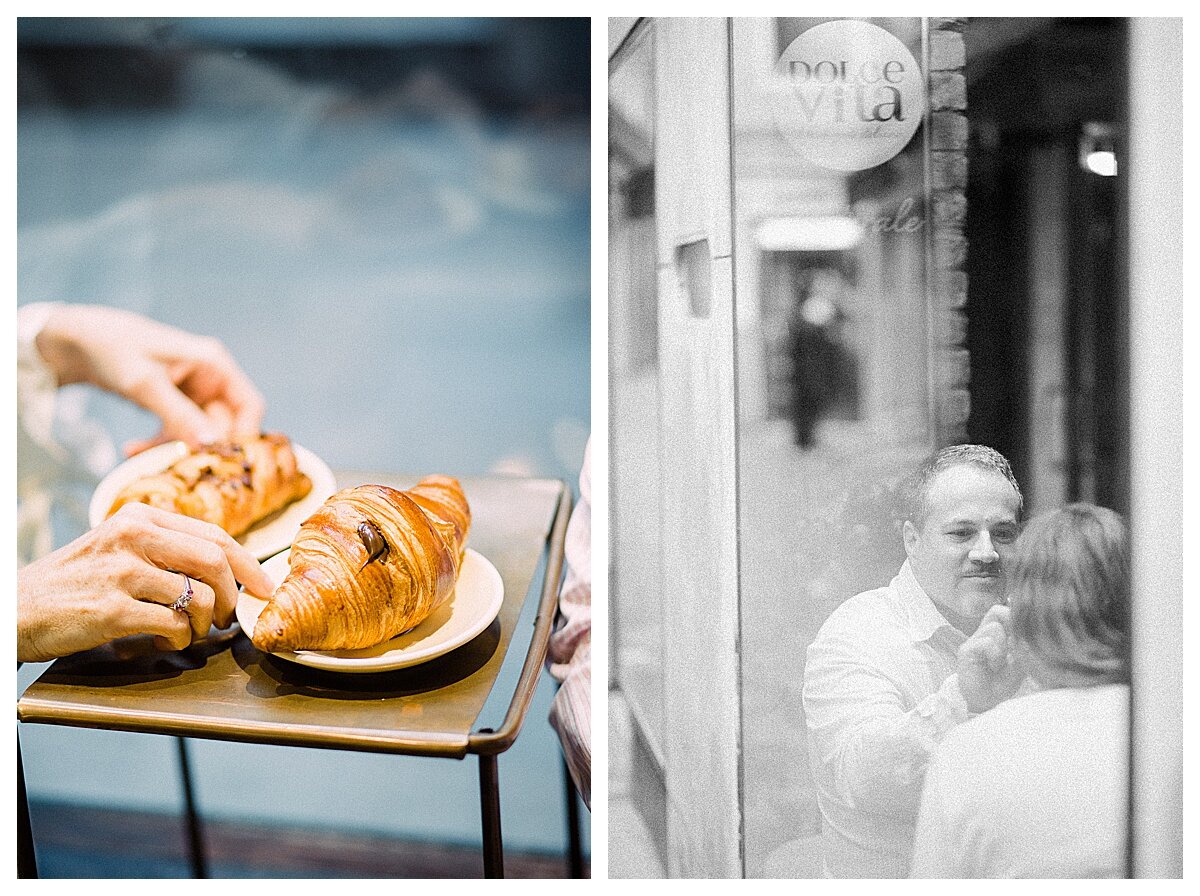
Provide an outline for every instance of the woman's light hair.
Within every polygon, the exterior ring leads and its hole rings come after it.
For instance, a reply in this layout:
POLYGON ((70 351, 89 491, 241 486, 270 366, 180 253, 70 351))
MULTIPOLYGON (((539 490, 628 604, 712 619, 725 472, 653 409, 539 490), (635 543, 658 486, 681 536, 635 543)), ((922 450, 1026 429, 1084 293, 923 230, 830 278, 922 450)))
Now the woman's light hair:
POLYGON ((1014 635, 1061 684, 1090 685, 1128 681, 1128 639, 1129 563, 1127 530, 1119 513, 1081 502, 1030 520, 1018 542, 1009 578, 1009 595, 1014 635))

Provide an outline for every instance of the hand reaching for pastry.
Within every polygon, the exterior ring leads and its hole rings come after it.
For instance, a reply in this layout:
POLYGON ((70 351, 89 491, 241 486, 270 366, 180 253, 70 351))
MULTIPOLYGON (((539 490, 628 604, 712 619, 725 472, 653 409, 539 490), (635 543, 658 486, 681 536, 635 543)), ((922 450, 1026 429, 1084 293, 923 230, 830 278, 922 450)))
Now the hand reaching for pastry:
POLYGON ((84 381, 124 397, 159 416, 163 428, 155 438, 127 443, 125 449, 128 456, 169 440, 182 439, 193 447, 241 434, 259 433, 265 409, 263 398, 218 339, 195 335, 128 311, 103 306, 64 305, 54 309, 37 338, 37 349, 63 385, 84 381))
POLYGON ((268 599, 274 586, 254 557, 217 526, 140 504, 131 504, 80 538, 18 571, 18 661, 40 662, 95 647, 126 635, 153 634, 160 649, 179 650, 208 635, 212 623, 224 628, 233 620, 239 581, 253 594, 268 599), (189 585, 193 595, 184 610, 171 607, 189 585))

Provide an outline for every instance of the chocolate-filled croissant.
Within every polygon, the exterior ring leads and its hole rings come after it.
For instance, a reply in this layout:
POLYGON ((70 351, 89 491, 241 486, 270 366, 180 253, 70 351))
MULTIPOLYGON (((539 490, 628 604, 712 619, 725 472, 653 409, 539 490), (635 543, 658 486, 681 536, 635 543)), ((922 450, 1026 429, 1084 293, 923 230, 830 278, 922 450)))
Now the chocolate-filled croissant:
POLYGON ((373 647, 419 624, 452 595, 463 558, 470 521, 469 506, 458 481, 448 476, 427 476, 412 490, 401 491, 380 485, 362 485, 335 493, 302 526, 290 552, 288 573, 259 617, 251 638, 262 651, 309 649, 331 650, 373 647))
POLYGON ((126 503, 144 503, 218 525, 232 536, 239 537, 261 520, 295 500, 305 497, 313 486, 307 475, 300 471, 289 438, 279 433, 267 433, 237 441, 205 445, 180 459, 163 472, 141 477, 126 485, 117 495, 109 511, 109 517, 126 503))

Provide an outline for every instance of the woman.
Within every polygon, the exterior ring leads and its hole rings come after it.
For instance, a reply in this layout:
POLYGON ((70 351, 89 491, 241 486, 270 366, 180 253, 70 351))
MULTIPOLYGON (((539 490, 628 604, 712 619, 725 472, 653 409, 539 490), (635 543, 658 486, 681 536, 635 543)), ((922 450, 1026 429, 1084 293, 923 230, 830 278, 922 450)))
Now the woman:
POLYGON ((1075 504, 1031 521, 1019 540, 1009 586, 1014 656, 1041 690, 1008 701, 960 726, 943 740, 927 772, 918 821, 911 876, 916 877, 1124 877, 1127 805, 1129 680, 1128 645, 1129 564, 1127 531, 1118 513, 1092 505, 1075 504))

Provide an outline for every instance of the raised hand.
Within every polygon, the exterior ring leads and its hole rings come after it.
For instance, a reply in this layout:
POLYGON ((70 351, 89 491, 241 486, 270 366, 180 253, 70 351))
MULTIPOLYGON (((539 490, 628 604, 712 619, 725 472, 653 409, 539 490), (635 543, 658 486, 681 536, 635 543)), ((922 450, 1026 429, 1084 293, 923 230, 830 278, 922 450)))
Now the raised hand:
POLYGON ((985 712, 1014 694, 1024 678, 1024 672, 1014 660, 1009 606, 997 604, 987 612, 976 631, 958 650, 958 685, 971 713, 985 712))

